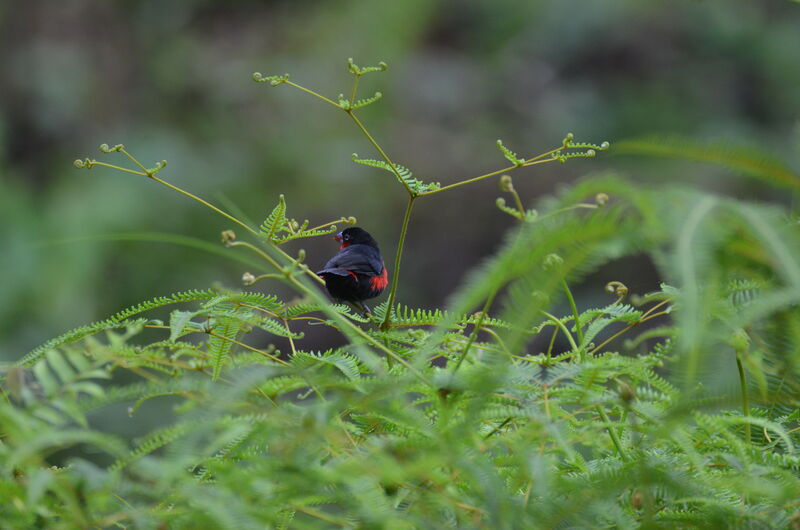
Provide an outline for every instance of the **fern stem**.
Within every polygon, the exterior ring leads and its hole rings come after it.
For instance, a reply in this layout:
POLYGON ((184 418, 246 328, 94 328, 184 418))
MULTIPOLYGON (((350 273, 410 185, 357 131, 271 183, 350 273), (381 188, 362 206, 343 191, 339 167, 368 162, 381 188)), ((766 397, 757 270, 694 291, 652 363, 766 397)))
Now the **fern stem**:
MULTIPOLYGON (((280 364, 287 366, 290 364, 287 362, 262 350, 256 348, 226 336, 209 331, 185 329, 185 331, 196 333, 201 333, 209 335, 219 339, 227 341, 244 348, 264 356, 280 364)), ((151 324, 147 324, 142 327, 146 328, 171 330, 170 326, 157 325, 151 324)))
POLYGON ((94 160, 91 165, 97 165, 124 172, 141 176, 148 176, 147 173, 142 172, 107 163, 94 160))
POLYGON ((390 327, 392 310, 394 305, 396 293, 398 285, 401 260, 406 236, 411 214, 412 208, 416 197, 412 194, 409 198, 406 208, 402 225, 396 253, 394 266, 392 274, 392 284, 390 290, 387 306, 386 315, 383 322, 380 327, 384 331, 390 327))
POLYGON ((305 87, 288 80, 283 81, 283 82, 300 90, 305 92, 326 102, 338 108, 342 108, 339 104, 332 100, 316 92, 305 87))
POLYGON ((595 354, 602 348, 617 338, 631 329, 643 323, 655 318, 669 314, 668 310, 663 311, 656 313, 650 313, 655 309, 671 301, 671 299, 663 301, 646 312, 639 321, 631 324, 614 334, 592 350, 589 354, 590 356, 595 354))
MULTIPOLYGON (((306 267, 301 267, 300 270, 321 285, 325 285, 325 281, 319 276, 317 274, 306 267)), ((279 247, 275 243, 271 246, 287 260, 295 264, 299 263, 297 259, 293 258, 279 247)))
POLYGON ((554 210, 537 218, 538 221, 568 211, 576 209, 597 209, 598 205, 594 204, 584 203, 578 203, 565 207, 554 210))
POLYGON ((609 337, 601 343, 589 353, 590 356, 596 354, 602 348, 606 346, 611 342, 617 339, 621 335, 626 333, 637 326, 655 318, 669 314, 669 311, 662 311, 659 313, 654 313, 646 318, 642 318, 640 321, 629 324, 609 337))
POLYGON ((524 219, 526 214, 525 210, 518 193, 515 189, 511 188, 511 193, 514 199, 515 203, 516 206, 521 215, 521 219, 524 219))
POLYGON ((579 348, 574 339, 572 335, 566 327, 558 318, 551 314, 545 311, 539 311, 549 318, 564 334, 568 340, 574 352, 578 353, 579 348))
POLYGON ((120 147, 118 151, 122 153, 128 158, 144 172, 146 176, 150 176, 150 171, 133 156, 123 147, 120 147))
POLYGON ((360 79, 360 75, 354 75, 354 80, 351 93, 350 99, 349 101, 351 109, 353 105, 354 104, 357 90, 357 87, 360 79))
POLYGON ((384 160, 390 167, 400 182, 405 188, 409 195, 413 198, 417 195, 415 193, 405 181, 402 176, 388 156, 350 108, 346 112, 352 119, 373 146, 378 152, 384 160))
POLYGON ((434 190, 430 190, 419 194, 420 197, 427 196, 442 192, 451 189, 499 175, 522 167, 526 167, 555 161, 557 159, 545 159, 536 161, 519 166, 513 165, 494 171, 448 185, 439 188, 434 190))
POLYGON ((565 279, 562 279, 561 283, 566 295, 573 315, 578 342, 581 348, 580 356, 583 361, 585 357, 585 354, 583 344, 583 333, 580 325, 579 314, 574 298, 568 285, 565 279))
POLYGON ((504 420, 498 425, 490 432, 486 435, 484 436, 484 440, 485 440, 489 438, 498 432, 510 422, 511 422, 513 418, 509 417, 504 420))
POLYGON ((286 319, 282 319, 282 321, 287 332, 287 337, 289 342, 293 357, 297 355, 297 351, 292 337, 292 333, 290 328, 288 324, 288 320, 286 319))
POLYGON ((477 337, 487 313, 497 293, 495 289, 488 297, 481 311, 481 314, 473 329, 467 342, 453 370, 453 375, 457 371, 467 356, 469 350, 477 337))
POLYGON ((345 519, 340 519, 317 510, 302 505, 294 504, 290 506, 296 510, 316 518, 342 527, 355 528, 355 525, 345 519))
MULTIPOLYGON (((742 396, 742 406, 743 414, 746 418, 750 416, 749 398, 747 388, 746 375, 741 358, 741 352, 736 352, 736 361, 738 370, 742 396)), ((751 427, 750 423, 745 423, 745 433, 746 441, 749 445, 751 441, 751 427)))
POLYGON ((240 220, 217 207, 205 200, 187 191, 164 180, 149 172, 146 176, 147 176, 151 179, 180 193, 196 201, 222 216, 242 227, 254 235, 258 235, 257 231, 240 220))
POLYGON ((554 326, 553 334, 552 335, 548 346, 547 355, 550 356, 552 352, 554 345, 559 329, 557 326, 554 326))
POLYGON ((628 457, 625 451, 623 450, 621 442, 616 432, 611 424, 609 419, 602 405, 598 404, 596 407, 604 423, 605 423, 610 436, 615 447, 622 460, 627 461, 628 457))
POLYGON ((499 335, 499 334, 492 329, 488 327, 484 327, 484 331, 490 335, 496 340, 498 344, 505 354, 512 358, 518 358, 513 354, 508 349, 505 343, 499 335))
MULTIPOLYGON (((242 227, 255 236, 260 236, 257 231, 239 219, 215 206, 207 201, 193 194, 158 177, 153 173, 148 170, 143 175, 196 201, 222 216, 242 227)), ((276 261, 252 245, 247 244, 249 247, 257 252, 274 266, 280 270, 281 268, 276 261)), ((296 262, 296 260, 290 256, 276 245, 272 245, 283 257, 292 262, 296 262)), ((308 275, 315 279, 319 283, 325 284, 323 280, 310 270, 307 270, 308 275)), ((141 175, 142 173, 102 163, 97 163, 106 166, 141 175)), ((133 157, 123 150, 126 155, 137 163, 140 167, 144 167, 133 157)), ((235 242, 231 245, 238 243, 245 244, 241 242, 235 242)))
POLYGON ((242 241, 233 241, 227 244, 230 247, 238 246, 242 246, 251 250, 260 256, 271 265, 280 271, 282 268, 276 260, 254 245, 248 242, 242 241))
POLYGON ((348 222, 345 218, 341 218, 337 220, 336 220, 316 226, 312 228, 308 228, 307 231, 311 232, 329 227, 338 223, 348 223, 348 222))

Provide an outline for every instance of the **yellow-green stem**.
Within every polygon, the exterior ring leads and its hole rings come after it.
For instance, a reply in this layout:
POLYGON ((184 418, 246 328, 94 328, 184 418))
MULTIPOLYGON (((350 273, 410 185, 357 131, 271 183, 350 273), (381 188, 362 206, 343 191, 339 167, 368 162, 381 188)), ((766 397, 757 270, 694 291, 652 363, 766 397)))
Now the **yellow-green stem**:
POLYGON ((328 98, 314 91, 288 80, 285 81, 285 83, 307 93, 324 101, 329 104, 341 109, 342 108, 339 104, 328 98))
POLYGON ((493 291, 488 297, 481 311, 481 314, 473 329, 461 355, 453 369, 453 375, 457 371, 467 356, 470 348, 476 339, 480 330, 487 313, 496 295, 497 291, 493 291))
POLYGON ((583 342, 583 333, 580 324, 579 317, 579 313, 573 296, 566 281, 562 278, 562 286, 565 292, 573 315, 578 342, 581 348, 581 358, 585 357, 583 342))
MULTIPOLYGON (((743 415, 748 419, 750 415, 749 400, 747 389, 746 375, 745 372, 741 357, 741 352, 736 352, 736 361, 739 375, 742 397, 742 405, 743 415)), ((751 427, 750 423, 745 423, 745 435, 748 445, 751 441, 751 427)))
POLYGON ((521 201, 520 197, 518 193, 515 189, 511 188, 511 193, 514 199, 515 203, 516 206, 522 217, 523 218, 524 218, 526 213, 523 205, 521 201))
POLYGON ((602 419, 607 426, 607 429, 614 445, 616 449, 622 460, 627 461, 628 459, 626 452, 624 451, 620 440, 615 430, 611 424, 609 419, 602 405, 597 405, 597 409, 602 419))
POLYGON ((545 159, 543 160, 538 160, 518 166, 516 165, 506 167, 502 169, 481 175, 441 187, 440 188, 420 193, 419 196, 427 196, 439 193, 451 189, 482 180, 508 172, 521 167, 529 167, 531 166, 555 161, 557 159, 545 159))
POLYGON ((561 330, 568 340, 573 351, 576 353, 580 350, 574 339, 572 335, 566 327, 558 318, 551 314, 545 311, 541 310, 540 312, 546 316, 561 330))
POLYGON ((242 227, 251 233, 257 236, 258 232, 254 229, 238 219, 210 203, 199 197, 160 178, 153 174, 147 174, 148 177, 157 182, 174 190, 200 203, 231 221, 242 227))
POLYGON ((385 152, 357 117, 351 110, 347 110, 348 114, 373 146, 379 153, 386 163, 390 166, 393 173, 395 174, 399 181, 404 187, 411 197, 415 196, 414 192, 405 181, 393 163, 385 152))
POLYGON ((380 327, 383 330, 389 329, 391 322, 391 315, 394 304, 397 287, 398 286, 400 265, 403 251, 404 243, 410 219, 412 209, 416 196, 410 195, 406 208, 399 238, 392 275, 392 283, 388 300, 387 305, 386 315, 383 322, 380 327))

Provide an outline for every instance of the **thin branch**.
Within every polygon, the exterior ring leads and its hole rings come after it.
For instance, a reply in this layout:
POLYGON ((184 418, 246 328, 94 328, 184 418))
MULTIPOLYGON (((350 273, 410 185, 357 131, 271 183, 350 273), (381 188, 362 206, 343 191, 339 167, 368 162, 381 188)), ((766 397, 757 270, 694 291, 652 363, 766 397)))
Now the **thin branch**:
POLYGON ((392 283, 387 304, 387 308, 386 315, 383 322, 380 327, 383 330, 389 329, 391 322, 391 316, 399 280, 399 273, 405 238, 407 233, 409 223, 412 209, 415 199, 415 195, 410 195, 406 208, 402 225, 396 253, 394 267, 392 273, 392 283))
POLYGON ((337 108, 342 109, 341 105, 334 101, 316 92, 305 87, 295 83, 289 80, 285 80, 284 83, 294 87, 309 94, 326 102, 327 103, 332 105, 337 108))

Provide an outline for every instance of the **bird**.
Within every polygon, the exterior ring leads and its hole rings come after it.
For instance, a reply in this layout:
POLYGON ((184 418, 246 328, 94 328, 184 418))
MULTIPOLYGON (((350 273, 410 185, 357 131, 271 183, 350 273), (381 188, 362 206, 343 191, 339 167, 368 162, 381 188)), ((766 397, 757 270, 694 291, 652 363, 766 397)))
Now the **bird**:
POLYGON ((359 227, 350 227, 335 235, 334 239, 340 243, 340 250, 325 265, 317 274, 324 280, 327 289, 332 298, 339 302, 349 302, 360 307, 367 313, 372 313, 364 302, 381 294, 389 284, 387 271, 376 240, 366 231, 359 227))

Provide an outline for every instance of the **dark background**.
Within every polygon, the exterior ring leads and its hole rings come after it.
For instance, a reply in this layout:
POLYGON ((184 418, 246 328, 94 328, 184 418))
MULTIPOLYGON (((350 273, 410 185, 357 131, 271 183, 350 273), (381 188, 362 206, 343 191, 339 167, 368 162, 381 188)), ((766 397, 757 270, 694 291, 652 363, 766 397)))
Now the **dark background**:
MULTIPOLYGON (((292 74, 292 79, 331 97, 350 89, 347 57, 364 66, 386 60, 390 70, 363 78, 361 95, 382 91, 384 100, 361 111, 361 118, 394 160, 411 168, 419 178, 447 183, 505 166, 494 142, 499 138, 524 157, 556 147, 568 131, 585 141, 610 142, 659 134, 752 145, 797 166, 800 141, 800 5, 786 0, 644 2, 640 0, 515 2, 505 0, 369 2, 68 1, 31 0, 0 3, 0 359, 10 362, 48 338, 152 297, 215 283, 236 288, 246 267, 222 257, 166 243, 102 240, 98 237, 122 232, 183 234, 215 243, 230 223, 187 199, 143 178, 103 169, 75 171, 71 161, 88 156, 125 164, 120 155, 99 155, 96 145, 123 143, 147 165, 166 158, 170 166, 159 175, 218 204, 234 204, 256 224, 264 219, 282 192, 287 196, 290 216, 319 223, 351 214, 381 242, 388 263, 393 260, 406 194, 388 173, 351 163, 350 153, 377 159, 371 147, 344 114, 290 87, 252 83, 251 73, 292 74)), ((496 209, 497 182, 487 181, 417 202, 410 228, 398 300, 418 307, 442 306, 468 270, 492 252, 514 220, 496 209)), ((669 160, 614 156, 613 149, 594 160, 540 166, 513 174, 526 206, 589 173, 612 170, 644 185, 690 184, 740 197, 787 203, 789 198, 720 168, 669 160)), ((580 306, 604 304, 603 284, 622 279, 636 294, 656 288, 659 276, 647 260, 631 259, 602 268, 578 289, 580 306)), ((336 247, 331 240, 304 241, 311 266, 323 264, 336 247)), ((263 282, 260 290, 286 292, 263 282)))

